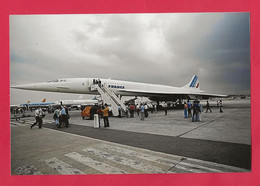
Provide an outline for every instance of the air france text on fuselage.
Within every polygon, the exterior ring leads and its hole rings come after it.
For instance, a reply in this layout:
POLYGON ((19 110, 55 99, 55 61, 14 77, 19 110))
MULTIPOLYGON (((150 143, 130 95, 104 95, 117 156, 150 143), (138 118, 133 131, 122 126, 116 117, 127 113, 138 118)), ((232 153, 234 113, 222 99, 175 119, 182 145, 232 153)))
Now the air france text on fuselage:
POLYGON ((125 86, 115 85, 108 85, 108 88, 114 88, 125 89, 125 86))

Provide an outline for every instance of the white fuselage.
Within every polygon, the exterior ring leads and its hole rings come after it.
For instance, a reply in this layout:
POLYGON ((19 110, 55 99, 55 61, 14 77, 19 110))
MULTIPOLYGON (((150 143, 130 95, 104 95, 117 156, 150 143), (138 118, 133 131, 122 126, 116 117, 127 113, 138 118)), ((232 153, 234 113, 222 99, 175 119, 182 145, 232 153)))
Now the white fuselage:
POLYGON ((176 87, 163 85, 143 83, 126 81, 115 80, 109 79, 87 78, 70 78, 66 79, 62 79, 41 83, 28 84, 19 86, 15 86, 14 88, 30 90, 44 91, 55 92, 69 93, 88 94, 100 94, 95 90, 91 90, 91 86, 94 84, 94 80, 100 80, 102 86, 105 85, 110 89, 114 91, 115 94, 119 94, 122 96, 142 96, 146 93, 153 92, 157 92, 159 91, 165 93, 165 94, 174 92, 182 94, 187 91, 191 93, 204 92, 200 90, 187 88, 185 87, 176 87), (126 91, 119 91, 124 89, 129 90, 136 90, 136 92, 134 93, 126 91))
POLYGON ((40 83, 27 84, 23 85, 14 86, 10 87, 20 89, 42 91, 67 93, 88 94, 96 95, 100 94, 104 94, 103 90, 98 88, 99 87, 104 88, 104 91, 109 91, 112 96, 114 92, 114 94, 122 96, 142 96, 147 97, 152 100, 159 101, 171 101, 185 99, 208 99, 214 97, 227 97, 226 95, 214 94, 205 93, 204 91, 200 90, 198 76, 194 74, 189 83, 181 87, 176 87, 164 85, 143 83, 126 81, 108 79, 88 78, 74 78, 60 79, 52 81, 40 83), (109 88, 112 92, 108 90, 109 88))

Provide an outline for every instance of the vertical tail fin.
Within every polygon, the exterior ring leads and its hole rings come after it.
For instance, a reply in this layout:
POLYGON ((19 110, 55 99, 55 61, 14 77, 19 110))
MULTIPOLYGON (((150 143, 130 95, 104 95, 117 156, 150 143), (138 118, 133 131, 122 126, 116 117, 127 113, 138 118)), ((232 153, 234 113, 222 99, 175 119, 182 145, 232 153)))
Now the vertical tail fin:
POLYGON ((199 89, 199 83, 198 76, 196 75, 194 75, 188 84, 187 84, 183 87, 190 88, 195 88, 199 89))

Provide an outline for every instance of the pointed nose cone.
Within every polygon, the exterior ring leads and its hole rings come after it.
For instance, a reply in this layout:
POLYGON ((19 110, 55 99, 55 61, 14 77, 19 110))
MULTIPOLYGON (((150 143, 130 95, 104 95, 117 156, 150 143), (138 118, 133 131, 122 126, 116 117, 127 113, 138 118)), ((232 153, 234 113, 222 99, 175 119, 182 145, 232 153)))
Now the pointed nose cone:
POLYGON ((26 84, 20 85, 11 86, 11 88, 19 89, 28 90, 43 91, 48 90, 48 86, 49 87, 46 83, 34 83, 30 84, 26 84))
POLYGON ((22 85, 19 85, 11 86, 11 88, 20 89, 29 90, 33 90, 33 87, 36 87, 32 84, 26 84, 22 85))

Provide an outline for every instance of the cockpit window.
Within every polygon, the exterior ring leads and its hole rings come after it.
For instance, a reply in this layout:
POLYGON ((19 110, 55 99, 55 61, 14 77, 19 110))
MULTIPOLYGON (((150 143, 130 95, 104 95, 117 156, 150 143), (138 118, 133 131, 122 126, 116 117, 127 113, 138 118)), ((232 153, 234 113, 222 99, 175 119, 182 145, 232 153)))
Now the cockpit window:
POLYGON ((57 79, 55 80, 48 81, 48 83, 54 82, 58 82, 60 80, 57 79))
POLYGON ((66 82, 66 80, 64 79, 58 79, 54 80, 48 81, 48 83, 59 82, 66 82))

